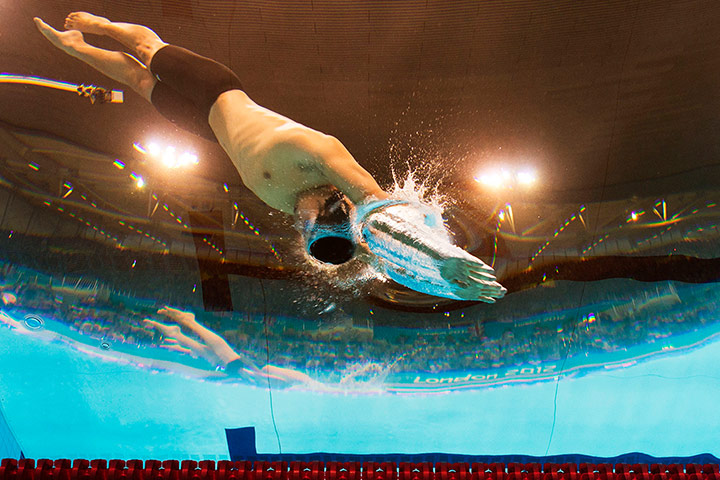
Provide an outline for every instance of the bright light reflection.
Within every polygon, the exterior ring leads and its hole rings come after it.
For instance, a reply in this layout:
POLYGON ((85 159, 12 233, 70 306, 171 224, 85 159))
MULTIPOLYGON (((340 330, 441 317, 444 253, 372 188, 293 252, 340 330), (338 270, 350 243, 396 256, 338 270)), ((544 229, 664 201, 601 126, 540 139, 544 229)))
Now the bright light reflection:
POLYGON ((62 196, 63 199, 68 197, 73 191, 73 187, 71 183, 69 182, 65 182, 63 186, 64 187, 67 189, 65 193, 62 196))
POLYGON ((161 148, 158 144, 153 142, 148 145, 147 151, 150 155, 154 156, 158 156, 161 152, 161 148))
POLYGON ((147 149, 143 149, 139 144, 133 144, 136 146, 136 150, 153 158, 160 161, 166 168, 176 168, 199 164, 199 161, 197 155, 191 152, 185 152, 178 154, 176 147, 171 145, 163 146, 156 142, 152 142, 147 145, 147 149))
POLYGON ((162 156, 162 161, 167 168, 173 168, 177 166, 177 161, 175 153, 175 147, 167 146, 162 156))
POLYGON ((514 171, 513 169, 500 168, 488 171, 474 177, 474 180, 486 187, 493 189, 509 189, 517 187, 527 188, 534 184, 537 180, 536 173, 528 169, 514 171))
POLYGON ((194 154, 188 152, 182 153, 179 158, 179 161, 180 165, 183 165, 198 164, 198 157, 194 154))
POLYGON ((145 182, 143 178, 140 176, 138 176, 136 186, 137 184, 137 188, 141 189, 145 186, 145 182))
POLYGON ((536 180, 535 174, 530 171, 521 171, 517 173, 517 180, 518 184, 523 185, 529 185, 533 184, 536 180))
POLYGON ((479 177, 475 177, 476 181, 477 181, 490 188, 502 188, 503 184, 501 176, 497 174, 484 174, 479 177))
POLYGON ((634 222, 638 220, 645 213, 642 209, 638 211, 632 211, 628 217, 626 222, 634 222))

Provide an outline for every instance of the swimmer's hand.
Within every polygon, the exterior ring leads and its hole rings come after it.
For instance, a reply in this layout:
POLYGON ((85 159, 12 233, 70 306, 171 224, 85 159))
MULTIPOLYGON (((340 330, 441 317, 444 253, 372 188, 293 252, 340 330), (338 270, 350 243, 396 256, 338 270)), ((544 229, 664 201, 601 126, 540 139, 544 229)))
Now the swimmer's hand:
POLYGON ((440 270, 441 276, 456 289, 452 293, 465 300, 472 300, 481 301, 487 303, 495 303, 495 299, 503 297, 507 291, 501 284, 497 282, 492 268, 480 260, 475 258, 473 259, 452 257, 442 260, 442 264, 440 270))

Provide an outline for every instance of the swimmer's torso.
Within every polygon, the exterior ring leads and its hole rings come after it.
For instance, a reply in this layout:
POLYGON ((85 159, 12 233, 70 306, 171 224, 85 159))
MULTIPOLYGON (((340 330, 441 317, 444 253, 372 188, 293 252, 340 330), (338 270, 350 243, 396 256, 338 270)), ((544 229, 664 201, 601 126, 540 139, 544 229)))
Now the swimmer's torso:
POLYGON ((330 183, 319 167, 320 157, 309 147, 327 142, 328 136, 304 126, 258 105, 239 89, 222 93, 210 111, 210 124, 220 143, 233 162, 246 186, 263 201, 270 206, 287 213, 293 213, 298 195, 307 190, 330 183))

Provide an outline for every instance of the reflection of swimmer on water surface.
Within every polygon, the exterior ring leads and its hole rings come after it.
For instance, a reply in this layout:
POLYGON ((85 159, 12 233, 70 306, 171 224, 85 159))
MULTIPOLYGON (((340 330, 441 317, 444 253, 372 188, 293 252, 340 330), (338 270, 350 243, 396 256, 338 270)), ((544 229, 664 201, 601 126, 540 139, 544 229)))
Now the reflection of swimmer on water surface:
POLYGON ((308 254, 323 263, 341 264, 355 258, 367 261, 397 282, 421 292, 452 298, 493 302, 505 294, 505 290, 496 280, 493 269, 477 258, 439 237, 446 233, 442 222, 432 226, 423 221, 422 205, 391 200, 371 175, 360 166, 339 140, 300 124, 256 104, 243 90, 239 78, 228 68, 215 61, 162 41, 155 32, 141 25, 118 23, 83 12, 75 12, 65 19, 66 32, 59 32, 36 17, 35 22, 42 34, 58 48, 115 80, 128 86, 154 105, 158 112, 180 127, 220 143, 248 188, 261 200, 271 207, 294 216, 308 254), (86 43, 81 32, 109 36, 131 50, 133 55, 97 48, 86 43), (424 271, 413 260, 413 251, 429 259, 424 271), (365 216, 355 215, 362 208, 365 216))
POLYGON ((213 365, 221 365, 228 376, 237 376, 256 381, 269 379, 289 384, 303 384, 318 383, 307 375, 296 370, 270 365, 259 368, 246 357, 233 350, 224 339, 214 332, 198 323, 193 313, 165 306, 157 312, 176 323, 172 325, 145 318, 144 323, 161 333, 163 337, 161 347, 182 353, 198 356, 205 359, 213 365), (201 341, 196 340, 183 333, 182 328, 198 337, 201 341))

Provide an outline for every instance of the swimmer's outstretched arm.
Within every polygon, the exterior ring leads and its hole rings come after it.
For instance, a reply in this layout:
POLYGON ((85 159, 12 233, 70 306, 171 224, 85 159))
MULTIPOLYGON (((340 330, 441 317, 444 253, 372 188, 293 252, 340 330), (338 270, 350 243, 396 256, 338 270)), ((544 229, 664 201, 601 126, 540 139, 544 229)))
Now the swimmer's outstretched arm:
POLYGON ((298 147, 314 155, 316 159, 316 164, 330 184, 334 186, 349 198, 353 203, 358 204, 373 198, 379 200, 388 198, 388 194, 384 192, 376 181, 354 158, 344 145, 337 138, 327 135, 319 137, 313 135, 297 138, 298 147))

